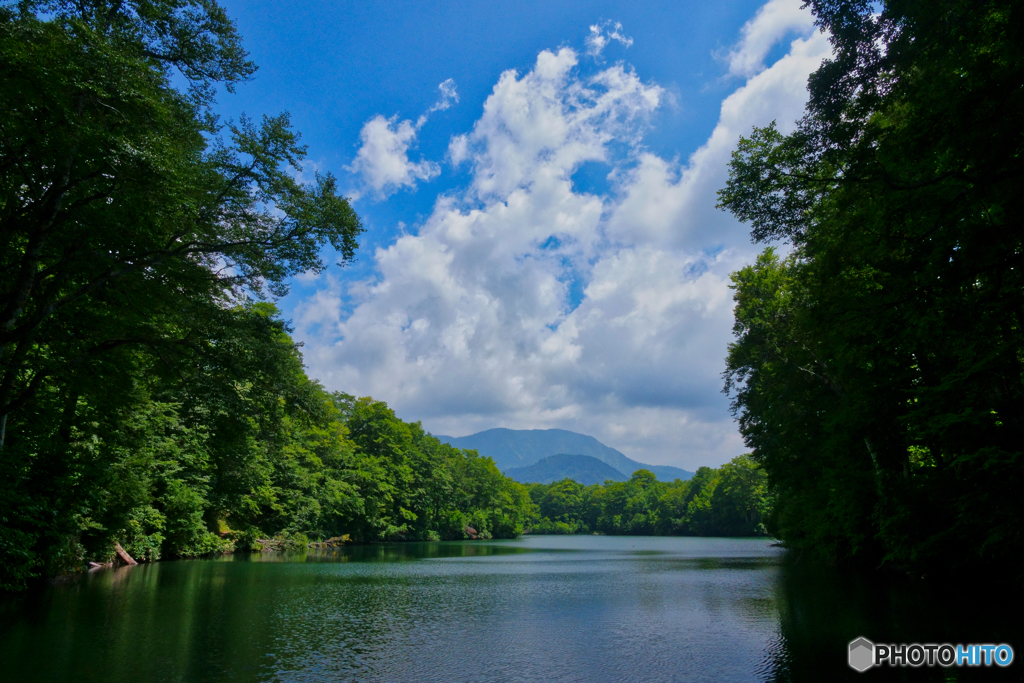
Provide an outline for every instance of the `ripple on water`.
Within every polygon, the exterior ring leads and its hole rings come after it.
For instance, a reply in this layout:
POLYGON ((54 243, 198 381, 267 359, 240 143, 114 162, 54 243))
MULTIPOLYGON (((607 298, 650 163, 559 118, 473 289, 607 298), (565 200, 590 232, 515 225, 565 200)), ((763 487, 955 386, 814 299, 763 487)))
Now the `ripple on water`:
POLYGON ((23 681, 318 681, 675 681, 840 680, 852 673, 845 663, 845 643, 861 634, 885 642, 943 642, 1016 642, 998 623, 964 616, 906 586, 883 590, 836 573, 786 561, 782 550, 761 539, 642 538, 559 536, 496 542, 412 544, 356 547, 295 555, 271 554, 164 563, 93 574, 69 585, 55 586, 0 603, 0 655, 8 679, 23 681))

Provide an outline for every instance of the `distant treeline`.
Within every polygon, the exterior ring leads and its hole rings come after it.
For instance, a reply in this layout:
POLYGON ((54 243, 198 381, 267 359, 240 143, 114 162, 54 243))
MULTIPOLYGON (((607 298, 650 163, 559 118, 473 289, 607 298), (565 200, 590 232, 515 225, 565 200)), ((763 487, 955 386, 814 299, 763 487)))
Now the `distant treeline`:
POLYGON ((527 484, 530 497, 537 508, 537 517, 529 531, 536 534, 577 534, 594 533, 636 535, 752 536, 768 534, 764 522, 771 509, 766 475, 750 456, 743 455, 717 469, 701 467, 689 481, 659 482, 651 472, 643 470, 636 471, 628 481, 585 486, 570 479, 544 484, 527 484))

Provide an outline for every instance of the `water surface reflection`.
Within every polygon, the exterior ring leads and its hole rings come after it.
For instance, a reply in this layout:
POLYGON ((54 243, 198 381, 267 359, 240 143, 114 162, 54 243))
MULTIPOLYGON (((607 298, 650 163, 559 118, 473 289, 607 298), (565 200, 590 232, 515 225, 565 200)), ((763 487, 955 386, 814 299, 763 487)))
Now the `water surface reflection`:
MULTIPOLYGON (((596 537, 530 537, 517 541, 397 544, 284 554, 233 555, 213 560, 170 562, 102 572, 0 603, 0 654, 14 680, 193 681, 665 681, 836 680, 858 676, 845 665, 845 644, 858 634, 879 640, 946 640, 986 622, 987 634, 969 636, 1012 642, 1011 626, 964 610, 942 621, 933 599, 915 588, 883 586, 796 561, 763 539, 596 537)), ((874 674, 944 680, 941 670, 878 671, 874 674)))

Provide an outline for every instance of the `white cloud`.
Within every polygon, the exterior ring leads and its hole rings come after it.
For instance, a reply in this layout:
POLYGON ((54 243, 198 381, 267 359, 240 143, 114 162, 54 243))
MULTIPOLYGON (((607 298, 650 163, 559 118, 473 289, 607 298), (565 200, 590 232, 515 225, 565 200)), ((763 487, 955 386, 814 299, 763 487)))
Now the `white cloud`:
POLYGON ((469 158, 468 139, 467 135, 456 135, 451 139, 448 151, 448 155, 453 165, 458 166, 469 158))
POLYGON ((296 275, 295 279, 302 284, 307 286, 316 283, 323 275, 323 273, 319 273, 313 270, 308 270, 296 275))
POLYGON ((750 77, 765 69, 764 61, 772 47, 787 35, 794 33, 807 37, 815 30, 813 15, 807 10, 802 8, 803 0, 770 0, 758 10, 754 18, 747 22, 741 29, 741 39, 728 54, 729 75, 745 77, 750 77))
POLYGON ((685 166, 649 153, 642 153, 636 166, 622 174, 619 180, 623 199, 616 205, 608 225, 608 236, 621 243, 651 243, 666 247, 712 249, 728 245, 741 245, 747 242, 748 228, 731 219, 715 208, 717 190, 724 187, 727 177, 727 163, 739 137, 750 133, 752 127, 777 120, 782 132, 789 132, 802 114, 807 95, 806 88, 807 77, 831 51, 830 41, 824 34, 814 33, 807 38, 793 40, 788 53, 769 68, 752 77, 723 101, 718 122, 707 142, 692 155, 685 166))
POLYGON ((584 41, 587 48, 587 53, 592 56, 598 57, 606 46, 613 40, 618 42, 628 49, 633 43, 633 39, 622 34, 623 28, 621 22, 615 22, 614 25, 609 20, 601 24, 597 24, 589 26, 589 34, 584 41), (607 30, 611 25, 611 31, 607 30))
POLYGON ((431 108, 429 112, 446 110, 459 102, 459 98, 454 79, 449 78, 442 82, 438 87, 441 95, 438 101, 431 108))
POLYGON ((410 161, 408 153, 416 138, 418 128, 410 120, 398 121, 397 116, 389 118, 377 115, 364 124, 360 136, 361 145, 354 161, 349 170, 360 175, 367 186, 381 196, 386 196, 404 187, 414 188, 418 180, 428 180, 440 174, 439 165, 428 160, 417 162, 410 161))
POLYGON ((684 163, 656 155, 642 146, 647 117, 661 103, 665 92, 620 64, 585 75, 574 50, 543 51, 528 73, 504 72, 497 82, 472 130, 451 140, 448 154, 453 164, 470 163, 473 179, 460 191, 439 197, 425 223, 374 254, 376 273, 372 280, 345 285, 332 281, 298 311, 296 325, 312 372, 330 388, 384 399, 406 419, 421 419, 432 432, 460 435, 492 427, 531 428, 558 427, 588 433, 642 462, 683 466, 717 465, 742 452, 743 447, 719 389, 732 319, 728 274, 753 257, 745 229, 715 207, 715 191, 723 185, 729 152, 751 125, 797 119, 805 100, 805 78, 828 52, 828 41, 819 35, 793 40, 788 55, 751 78, 723 102, 719 121, 709 140, 684 163), (615 189, 610 194, 587 194, 574 189, 572 174, 588 161, 608 164, 615 189))
POLYGON ((614 139, 623 140, 637 139, 646 115, 656 110, 664 91, 656 85, 644 84, 635 73, 617 64, 583 81, 572 73, 578 62, 578 55, 568 47, 555 52, 542 51, 533 70, 520 78, 514 70, 502 75, 484 106, 484 112, 465 141, 453 142, 452 153, 473 155, 475 169, 473 189, 478 197, 503 196, 536 180, 566 180, 579 164, 588 161, 605 161, 608 153, 607 145, 614 139))
POLYGON ((447 79, 438 86, 440 96, 437 102, 414 122, 410 120, 399 121, 397 115, 390 118, 377 115, 365 123, 360 134, 361 144, 355 159, 348 170, 361 176, 363 183, 381 197, 385 197, 405 187, 415 188, 417 181, 428 181, 440 174, 440 167, 437 163, 427 160, 416 162, 409 160, 409 151, 414 145, 419 131, 426 123, 431 113, 448 109, 459 101, 454 79, 447 79))

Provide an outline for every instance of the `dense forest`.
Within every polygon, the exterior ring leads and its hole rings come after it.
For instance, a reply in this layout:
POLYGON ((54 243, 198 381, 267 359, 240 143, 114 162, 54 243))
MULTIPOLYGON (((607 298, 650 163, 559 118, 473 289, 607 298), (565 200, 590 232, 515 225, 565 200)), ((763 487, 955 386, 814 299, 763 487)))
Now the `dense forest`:
POLYGON ((753 240, 771 244, 752 265, 734 274, 736 340, 729 349, 725 385, 753 458, 766 469, 776 500, 769 526, 792 547, 806 548, 829 560, 896 568, 920 575, 980 571, 1020 575, 1019 559, 1024 553, 1022 470, 1024 463, 1024 193, 1024 4, 1008 0, 890 0, 810 0, 819 25, 830 33, 835 53, 811 76, 806 114, 789 136, 770 125, 739 141, 719 203, 752 226, 753 240))
POLYGON ((565 479, 548 484, 528 484, 529 495, 536 507, 536 520, 531 525, 531 532, 543 534, 675 535, 702 536, 748 536, 767 535, 764 519, 771 511, 771 498, 765 473, 750 456, 743 455, 716 469, 701 466, 689 481, 658 482, 653 473, 646 470, 635 471, 628 481, 613 481, 585 486, 571 479, 565 479))
POLYGON ((0 588, 19 588, 30 576, 59 574, 111 558, 115 542, 141 560, 252 547, 264 535, 291 543, 346 534, 353 540, 462 538, 467 523, 484 536, 517 536, 532 507, 524 487, 503 477, 491 461, 443 444, 373 400, 328 393, 304 374, 300 353, 270 300, 285 293, 290 275, 324 268, 323 253, 333 253, 342 265, 353 258, 363 226, 328 174, 305 186, 294 179, 306 153, 286 114, 221 123, 209 109, 220 87, 228 91, 255 73, 232 23, 214 1, 57 1, 0 4, 0 437, 0 588))

